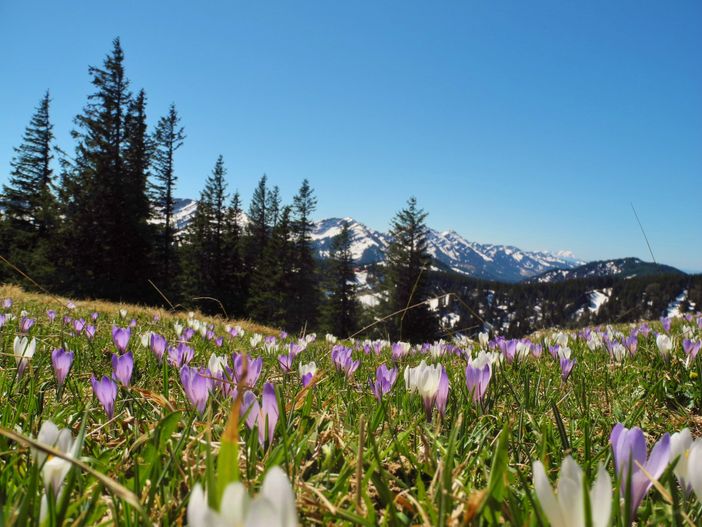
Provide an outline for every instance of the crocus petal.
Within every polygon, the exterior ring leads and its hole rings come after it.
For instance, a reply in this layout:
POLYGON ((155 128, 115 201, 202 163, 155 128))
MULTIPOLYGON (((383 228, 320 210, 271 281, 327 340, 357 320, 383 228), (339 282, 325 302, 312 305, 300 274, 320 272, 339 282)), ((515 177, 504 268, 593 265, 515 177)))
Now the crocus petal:
POLYGON ((688 464, 689 468, 689 482, 697 497, 698 501, 702 502, 702 438, 695 440, 689 451, 688 464))
POLYGON ((612 485, 610 476, 604 466, 600 463, 597 476, 590 493, 591 514, 592 520, 592 527, 608 527, 609 521, 611 515, 612 501, 612 485))
POLYGON ((249 507, 249 497, 244 485, 238 482, 228 484, 223 494, 221 502, 220 513, 223 519, 230 525, 242 525, 248 513, 249 507))
POLYGON ((555 526, 566 526, 560 507, 544 469, 543 464, 538 460, 533 463, 533 478, 535 490, 542 509, 551 524, 555 526))
POLYGON ((285 472, 280 467, 274 466, 268 470, 264 479, 259 495, 273 502, 276 506, 280 523, 276 524, 288 527, 295 527, 298 523, 295 505, 295 498, 292 487, 285 472))

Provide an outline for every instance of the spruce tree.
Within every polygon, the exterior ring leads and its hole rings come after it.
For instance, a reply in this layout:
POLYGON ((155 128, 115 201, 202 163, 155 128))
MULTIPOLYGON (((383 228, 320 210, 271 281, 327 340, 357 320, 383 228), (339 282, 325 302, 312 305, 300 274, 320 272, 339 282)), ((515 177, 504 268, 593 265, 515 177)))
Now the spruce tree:
POLYGON ((175 105, 171 104, 167 115, 160 118, 153 137, 154 148, 153 159, 153 178, 154 182, 152 186, 154 210, 163 222, 158 234, 157 247, 155 253, 159 268, 159 281, 166 291, 173 291, 175 286, 173 282, 178 273, 177 251, 175 250, 176 242, 175 238, 176 234, 173 223, 173 217, 175 201, 174 194, 177 178, 174 167, 174 160, 175 152, 182 146, 185 139, 184 128, 180 126, 180 118, 176 110, 175 105))
POLYGON ((232 197, 225 219, 224 240, 224 266, 225 272, 224 302, 229 316, 243 316, 246 298, 244 265, 243 258, 243 244, 242 221, 243 215, 239 193, 235 192, 232 197))
POLYGON ((246 239, 245 246, 246 266, 249 274, 253 273, 262 260, 263 254, 269 235, 269 222, 270 215, 268 211, 269 199, 269 192, 267 188, 267 176, 264 174, 260 179, 254 192, 251 201, 248 214, 249 220, 246 230, 246 239))
POLYGON ((357 289, 357 282, 354 270, 354 260, 351 251, 352 235, 348 222, 344 220, 339 234, 333 238, 327 265, 326 278, 324 282, 326 300, 323 309, 323 326, 325 330, 340 337, 348 337, 357 329, 358 323, 359 305, 356 297, 357 289))
POLYGON ((251 279, 251 286, 248 304, 248 314, 255 320, 268 324, 289 329, 298 329, 290 326, 290 314, 295 308, 290 304, 293 246, 291 239, 291 209, 288 205, 281 209, 279 218, 264 249, 262 260, 253 272, 251 279))
MULTIPOLYGON (((210 296, 221 301, 227 282, 225 243, 228 215, 225 204, 227 197, 225 177, 226 171, 221 154, 217 160, 211 174, 207 179, 199 200, 196 213, 187 231, 183 252, 183 276, 184 292, 190 299, 194 296, 210 296)), ((211 311, 216 307, 204 303, 204 309, 211 311)))
POLYGON ((69 275, 68 288, 71 292, 115 299, 142 299, 148 276, 142 274, 149 255, 138 252, 151 244, 147 223, 149 212, 146 184, 148 172, 148 150, 145 125, 145 97, 141 93, 134 101, 129 91, 129 83, 124 70, 124 56, 119 39, 114 39, 112 52, 106 58, 102 67, 89 67, 95 91, 89 98, 83 112, 74 119, 77 127, 72 133, 77 142, 74 160, 65 163, 62 177, 61 210, 65 219, 62 231, 62 239, 64 250, 63 268, 69 275))
POLYGON ((293 228, 294 244, 293 262, 294 266, 293 282, 291 286, 293 298, 292 303, 295 307, 292 321, 293 327, 314 327, 317 319, 320 297, 318 286, 317 271, 311 243, 311 236, 314 226, 312 219, 312 215, 316 209, 317 200, 308 180, 305 179, 293 200, 294 214, 293 228))
MULTIPOLYGON (((406 207, 398 212, 392 221, 390 233, 391 241, 387 251, 385 280, 387 309, 389 313, 402 310, 426 300, 430 297, 428 276, 431 258, 428 252, 428 232, 425 223, 427 213, 418 208, 416 198, 412 197, 408 201, 406 207)), ((435 337, 438 326, 438 322, 425 303, 406 311, 392 318, 390 324, 391 335, 395 338, 416 342, 429 340, 435 337)))
POLYGON ((35 280, 48 286, 54 271, 53 254, 53 239, 57 222, 57 204, 54 192, 54 174, 51 165, 52 161, 53 127, 50 121, 50 97, 48 91, 41 100, 24 133, 21 145, 15 149, 15 156, 11 162, 12 171, 7 185, 4 185, 0 197, 0 205, 4 210, 0 235, 2 239, 2 254, 35 280))

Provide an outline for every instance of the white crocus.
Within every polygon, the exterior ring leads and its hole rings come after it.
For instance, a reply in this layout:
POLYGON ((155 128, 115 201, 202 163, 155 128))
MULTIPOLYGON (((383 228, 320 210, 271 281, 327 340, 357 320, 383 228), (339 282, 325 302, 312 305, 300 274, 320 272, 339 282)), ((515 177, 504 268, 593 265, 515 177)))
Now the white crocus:
POLYGON ((123 308, 122 308, 120 309, 119 310, 119 314, 121 318, 125 318, 126 317, 128 313, 127 309, 123 308))
POLYGON ((212 353, 209 359, 208 364, 208 368, 210 372, 211 376, 216 377, 218 374, 223 373, 224 369, 227 365, 227 361, 226 357, 218 356, 214 353, 212 353))
POLYGON ((36 350, 36 339, 32 337, 31 341, 26 337, 20 337, 16 336, 14 339, 13 346, 14 355, 18 369, 18 377, 22 375, 28 364, 34 355, 36 350))
POLYGON ((603 346, 603 342, 601 336, 597 333, 592 332, 587 341, 587 345, 590 351, 595 351, 603 346))
POLYGON ((258 495, 251 499, 244 487, 240 482, 231 483, 225 488, 219 512, 209 509, 207 495, 198 483, 193 488, 187 510, 188 526, 193 527, 296 527, 298 523, 294 494, 286 474, 278 467, 272 467, 267 473, 258 495))
MULTIPOLYGON (((679 458, 675 467, 674 472, 681 486, 686 494, 689 494, 693 488, 692 482, 695 478, 695 474, 702 474, 702 456, 698 457, 697 466, 691 456, 692 449, 695 444, 702 445, 702 438, 694 441, 691 433, 688 427, 684 429, 671 435, 670 440, 670 456, 671 462, 677 458, 679 458)), ((702 499, 702 492, 696 491, 697 496, 702 499)), ((698 485, 702 483, 702 477, 698 477, 698 485)), ((702 491, 702 487, 698 489, 702 491)))
POLYGON ((440 365, 427 365, 423 359, 420 364, 414 368, 406 367, 404 374, 406 389, 411 392, 417 392, 425 399, 430 399, 434 397, 438 391, 439 385, 441 379, 442 369, 440 365))
MULTIPOLYGON (((553 490, 546 474, 543 464, 539 461, 534 462, 533 469, 533 477, 535 490, 542 509, 552 527, 584 527, 586 523, 585 513, 584 482, 582 470, 577 463, 570 455, 562 461, 556 495, 553 490)), ((600 464, 596 479, 589 493, 592 523, 592 527, 605 527, 609 524, 612 502, 612 490, 611 479, 604 466, 600 464)))
POLYGON ((337 337, 332 334, 326 334, 325 337, 326 342, 331 344, 335 344, 337 341, 337 337))
POLYGON ((689 484, 696 494, 698 501, 702 502, 702 438, 697 438, 692 444, 689 450, 688 460, 687 458, 689 484))
POLYGON ((147 349, 150 345, 150 340, 152 332, 148 331, 146 332, 141 334, 140 337, 141 345, 147 349))
POLYGON ((254 348, 262 341, 263 337, 261 334, 256 333, 251 336, 251 337, 249 341, 252 348, 254 348))
MULTIPOLYGON (((49 455, 41 451, 37 450, 33 452, 36 461, 42 466, 42 475, 46 489, 51 491, 57 496, 63 481, 71 468, 71 462, 58 457, 49 455)), ((73 438, 69 429, 59 429, 52 421, 45 421, 42 425, 36 440, 45 445, 53 447, 60 451, 73 457, 77 454, 73 451, 77 445, 73 438)))
POLYGON ((627 354, 627 350, 621 343, 617 342, 611 346, 611 355, 613 359, 617 362, 622 362, 627 354))
POLYGON ((174 325, 174 329, 178 337, 181 337, 182 333, 184 328, 183 325, 177 322, 175 322, 174 325))
POLYGON ((430 345, 429 350, 431 356, 436 359, 441 357, 445 354, 446 350, 446 342, 442 339, 437 341, 430 345))
POLYGON ((313 361, 307 364, 302 364, 302 362, 299 366, 299 374, 301 378, 308 374, 312 374, 313 377, 316 373, 317 369, 316 363, 313 361))
POLYGON ((567 347, 569 339, 569 335, 566 333, 558 332, 555 337, 555 341, 559 346, 563 347, 567 347))
POLYGON ((656 343, 660 353, 662 356, 667 357, 671 350, 673 346, 671 338, 665 334, 659 334, 656 338, 656 343))
POLYGON ((520 341, 516 345, 516 358, 522 360, 528 358, 530 354, 531 348, 530 344, 520 341))
POLYGON ((480 346, 480 347, 484 349, 487 348, 489 340, 489 336, 488 332, 481 332, 478 334, 478 338, 480 346))

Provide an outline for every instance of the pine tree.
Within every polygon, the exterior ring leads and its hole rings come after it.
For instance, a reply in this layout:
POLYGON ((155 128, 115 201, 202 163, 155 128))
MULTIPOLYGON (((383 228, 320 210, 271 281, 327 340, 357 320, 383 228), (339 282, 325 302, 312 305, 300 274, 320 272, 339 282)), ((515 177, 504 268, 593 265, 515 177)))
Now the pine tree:
MULTIPOLYGON (((183 254, 183 275, 184 293, 189 298, 196 296, 210 296, 221 301, 227 281, 225 243, 228 216, 225 204, 227 197, 225 177, 226 171, 221 154, 217 160, 211 174, 207 179, 199 200, 196 213, 187 231, 183 254)), ((204 309, 212 311, 213 305, 203 305, 204 309)))
POLYGON ((267 189, 267 176, 264 174, 259 181, 252 197, 249 209, 249 222, 246 229, 245 255, 246 259, 246 267, 250 276, 262 260, 264 251, 269 235, 269 222, 270 215, 268 211, 269 199, 268 200, 269 193, 267 189))
POLYGON ((154 182, 152 186, 153 198, 156 213, 163 218, 163 224, 160 230, 156 258, 159 263, 159 281, 166 291, 173 291, 175 285, 173 282, 178 273, 178 269, 175 234, 173 223, 173 215, 175 202, 174 195, 177 178, 174 168, 174 154, 182 146, 185 139, 184 128, 180 126, 180 118, 176 110, 175 105, 171 104, 168 114, 160 118, 153 137, 154 148, 153 161, 153 168, 154 182))
POLYGON ((290 304, 293 246, 291 239, 291 209, 288 205, 281 209, 279 218, 264 249, 262 260, 252 273, 250 295, 248 301, 248 313, 254 320, 276 326, 291 329, 289 316, 294 307, 290 304))
POLYGON ((137 252, 151 244, 147 222, 149 211, 146 184, 148 173, 148 150, 145 125, 145 97, 141 94, 133 100, 129 91, 129 83, 124 70, 124 56, 119 39, 114 39, 112 51, 105 60, 102 68, 90 67, 89 71, 96 91, 90 95, 83 112, 74 119, 77 126, 72 135, 77 141, 74 161, 64 163, 61 193, 61 208, 65 219, 62 231, 64 254, 63 266, 68 276, 67 288, 72 292, 116 299, 142 299, 147 277, 142 273, 149 255, 137 252))
POLYGON ((24 133, 21 145, 15 149, 15 156, 11 162, 12 171, 7 185, 4 185, 0 197, 0 204, 4 210, 2 222, 2 254, 40 283, 47 284, 54 271, 52 252, 52 241, 57 223, 57 206, 54 190, 54 175, 51 164, 52 160, 53 127, 50 121, 50 97, 48 91, 42 99, 24 133))
MULTIPOLYGON (((412 197, 408 200, 406 207, 398 212, 392 222, 390 231, 391 241, 387 252, 385 280, 388 312, 400 311, 429 298, 429 288, 428 275, 431 259, 428 252, 427 229, 425 222, 427 214, 417 206, 416 198, 412 197)), ((393 337, 414 342, 430 340, 435 337, 438 325, 436 320, 425 303, 406 311, 391 319, 391 333, 393 337)))
POLYGON ((293 200, 294 214, 293 228, 294 244, 294 253, 293 258, 294 270, 292 288, 292 303, 295 307, 292 314, 292 327, 314 327, 317 319, 320 297, 318 286, 317 271, 311 243, 311 236, 314 225, 312 221, 312 215, 316 209, 317 200, 308 180, 305 179, 293 200))
POLYGON ((325 289, 326 299, 323 311, 323 326, 326 331, 341 337, 348 337, 357 329, 359 307, 356 295, 357 290, 353 256, 351 252, 352 237, 348 222, 344 220, 339 234, 333 238, 328 262, 325 283, 325 289))
POLYGON ((234 192, 225 219, 224 242, 224 259, 225 273, 224 301, 229 316, 243 316, 246 299, 244 264, 243 259, 242 212, 239 192, 234 192))

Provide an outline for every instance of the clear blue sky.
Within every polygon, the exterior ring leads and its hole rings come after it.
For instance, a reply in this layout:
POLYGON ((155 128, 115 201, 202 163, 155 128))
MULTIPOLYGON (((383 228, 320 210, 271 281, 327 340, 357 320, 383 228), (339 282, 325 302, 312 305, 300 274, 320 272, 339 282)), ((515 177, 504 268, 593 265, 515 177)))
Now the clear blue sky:
POLYGON ((569 249, 584 260, 634 255, 650 259, 628 202, 635 203, 658 260, 689 270, 702 270, 702 1, 605 1, 589 2, 457 1, 337 2, 321 1, 257 2, 116 2, 1 0, 0 9, 0 182, 6 180, 12 151, 44 90, 51 89, 56 136, 62 148, 72 148, 69 132, 90 91, 88 65, 100 65, 115 36, 120 36, 126 53, 126 68, 134 89, 146 88, 152 122, 174 101, 182 115, 188 137, 177 158, 180 197, 196 197, 218 154, 224 154, 231 188, 238 188, 247 203, 256 182, 264 171, 289 199, 303 178, 309 178, 319 197, 318 217, 350 215, 376 229, 385 229, 395 211, 414 193, 429 214, 429 224, 436 229, 454 229, 472 241, 515 244, 525 249, 569 249))

